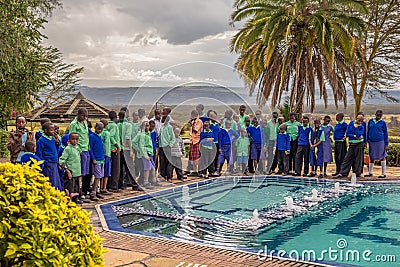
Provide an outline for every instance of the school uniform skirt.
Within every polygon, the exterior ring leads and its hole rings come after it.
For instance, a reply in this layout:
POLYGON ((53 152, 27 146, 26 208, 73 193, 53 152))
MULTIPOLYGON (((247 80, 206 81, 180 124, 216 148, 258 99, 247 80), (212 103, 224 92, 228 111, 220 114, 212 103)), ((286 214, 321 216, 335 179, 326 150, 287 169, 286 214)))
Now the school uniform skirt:
POLYGON ((369 141, 368 143, 369 145, 368 154, 369 152, 369 157, 371 162, 376 160, 380 160, 385 158, 387 157, 387 153, 385 148, 385 144, 384 141, 373 142, 369 141))
POLYGON ((317 147, 317 151, 316 152, 311 149, 310 148, 309 160, 310 166, 324 166, 324 152, 323 145, 321 144, 317 147))
POLYGON ((59 176, 58 167, 58 163, 48 163, 48 162, 44 164, 43 170, 42 172, 44 176, 48 177, 50 182, 52 185, 52 186, 61 191, 65 190, 62 182, 59 176))
POLYGON ((262 144, 256 143, 251 143, 251 159, 254 160, 259 160, 261 156, 262 148, 262 144))
POLYGON ((199 160, 201 155, 200 150, 200 143, 196 143, 198 144, 190 144, 190 147, 189 160, 194 161, 195 161, 199 160))

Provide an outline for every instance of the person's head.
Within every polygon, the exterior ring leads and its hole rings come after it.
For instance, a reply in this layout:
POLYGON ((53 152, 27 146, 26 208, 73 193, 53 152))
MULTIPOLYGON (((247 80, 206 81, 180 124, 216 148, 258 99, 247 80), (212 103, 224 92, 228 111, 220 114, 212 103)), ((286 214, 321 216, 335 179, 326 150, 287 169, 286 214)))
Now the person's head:
POLYGON ((43 124, 42 128, 45 134, 45 135, 50 136, 54 136, 54 126, 51 122, 47 122, 43 124))
POLYGON ((358 115, 356 116, 361 115, 365 116, 364 112, 360 111, 356 114, 358 115))
POLYGON ((278 119, 278 123, 281 124, 283 124, 285 122, 285 118, 283 117, 279 117, 278 119))
POLYGON ((233 113, 232 119, 237 123, 239 123, 239 116, 235 113, 234 115, 233 113))
POLYGON ((21 130, 25 128, 27 123, 26 124, 26 120, 25 117, 22 116, 18 116, 16 119, 16 123, 17 129, 21 130))
POLYGON ((336 116, 336 120, 337 122, 341 122, 344 118, 344 113, 337 113, 336 116))
POLYGON ((54 123, 53 122, 54 128, 54 130, 55 134, 59 135, 60 133, 60 129, 58 125, 54 123))
POLYGON ((150 125, 149 122, 145 121, 143 122, 142 122, 140 127, 142 131, 146 132, 147 133, 148 133, 150 129, 150 125))
POLYGON ((225 111, 225 118, 232 118, 233 112, 233 111, 229 109, 225 111))
POLYGON ((191 117, 192 119, 197 118, 199 114, 198 113, 196 110, 192 110, 191 113, 191 117))
POLYGON ((305 115, 302 119, 302 123, 304 127, 308 126, 309 122, 309 118, 306 116, 305 115))
POLYGON ((122 122, 125 118, 125 111, 121 111, 123 110, 119 111, 118 116, 120 121, 122 122))
POLYGON ((203 125, 203 129, 205 130, 209 130, 210 126, 210 122, 207 120, 208 121, 204 121, 203 125))
POLYGON ((382 119, 383 113, 383 111, 381 110, 377 110, 375 114, 375 118, 377 121, 382 119))
POLYGON ((290 121, 293 122, 296 120, 296 114, 294 113, 290 113, 289 116, 290 121))
POLYGON ((108 124, 108 122, 106 118, 103 118, 99 121, 103 123, 104 128, 107 128, 108 124))
POLYGON ((364 119, 364 115, 360 114, 359 115, 358 114, 356 118, 356 122, 358 125, 362 124, 362 123, 364 119))
POLYGON ((112 121, 116 122, 117 120, 117 115, 115 111, 111 111, 107 114, 109 114, 109 119, 112 121))
POLYGON ((139 118, 143 118, 146 114, 145 115, 145 110, 143 109, 138 109, 138 114, 139 118))
POLYGON ((253 126, 256 127, 258 126, 258 120, 255 116, 252 120, 253 126))
POLYGON ((217 113, 215 111, 211 110, 208 112, 208 117, 215 120, 217 117, 217 113))
POLYGON ((245 128, 241 128, 241 129, 240 133, 242 137, 246 137, 247 133, 246 129, 245 128))
POLYGON ((170 107, 164 107, 162 111, 162 114, 165 115, 169 115, 171 112, 172 111, 170 107))
POLYGON ((161 120, 161 118, 162 114, 160 109, 155 109, 154 114, 155 119, 160 120, 161 120))
POLYGON ((317 119, 314 119, 314 127, 315 129, 319 129, 319 128, 321 124, 321 120, 319 118, 315 118, 317 119))
POLYGON ((264 118, 263 120, 262 118, 262 127, 266 127, 268 122, 268 120, 264 118))
POLYGON ((331 121, 331 117, 327 115, 327 116, 324 117, 324 125, 328 125, 331 121))
POLYGON ((35 153, 36 151, 36 146, 35 142, 30 141, 26 141, 25 146, 25 152, 35 153))
POLYGON ((124 111, 125 113, 129 110, 128 109, 127 107, 122 107, 120 110, 120 111, 124 111))
POLYGON ((255 113, 256 118, 259 120, 262 118, 262 111, 261 110, 257 110, 255 113))
POLYGON ((250 117, 246 116, 245 119, 245 126, 248 127, 250 126, 251 122, 250 117))
POLYGON ((152 120, 150 120, 149 123, 149 130, 152 131, 155 129, 155 122, 152 120))
POLYGON ((68 139, 70 144, 73 146, 76 146, 78 142, 79 138, 79 134, 77 133, 70 133, 69 135, 69 139, 68 139))
POLYGON ((225 128, 229 130, 232 126, 232 120, 231 119, 227 119, 225 122, 225 128))
POLYGON ((77 119, 79 122, 83 122, 83 121, 87 120, 88 116, 88 112, 86 108, 79 108, 78 111, 77 115, 77 119))
POLYGON ((137 123, 139 119, 139 115, 138 112, 133 112, 132 115, 132 121, 135 123, 137 123))
POLYGON ((179 137, 180 135, 181 130, 178 128, 174 128, 174 133, 175 137, 179 137))
POLYGON ((244 116, 246 110, 246 106, 245 105, 241 105, 239 108, 239 114, 242 116, 244 116))
POLYGON ((204 111, 204 107, 203 104, 198 104, 196 107, 196 111, 200 114, 198 115, 202 115, 204 111))
POLYGON ((44 128, 42 127, 45 123, 50 122, 52 121, 48 118, 42 118, 41 117, 40 122, 42 129, 44 128))
POLYGON ((275 121, 278 117, 278 113, 277 112, 273 112, 272 115, 272 117, 275 121))
POLYGON ((102 133, 104 127, 103 123, 99 122, 98 121, 95 125, 95 133, 100 134, 102 133))
POLYGON ((169 117, 170 119, 169 115, 166 114, 162 115, 161 122, 161 123, 168 124, 169 122, 169 117))
POLYGON ((287 128, 285 124, 281 124, 283 125, 280 125, 279 129, 280 133, 285 133, 287 128))

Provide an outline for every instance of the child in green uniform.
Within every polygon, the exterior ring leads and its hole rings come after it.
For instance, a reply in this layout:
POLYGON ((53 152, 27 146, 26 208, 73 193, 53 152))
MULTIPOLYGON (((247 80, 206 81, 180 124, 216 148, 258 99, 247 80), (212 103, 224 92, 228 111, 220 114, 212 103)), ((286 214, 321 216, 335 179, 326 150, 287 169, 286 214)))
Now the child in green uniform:
POLYGON ((111 159, 111 140, 110 133, 107 128, 108 124, 108 123, 107 119, 103 118, 104 119, 101 119, 102 124, 103 122, 104 128, 101 134, 103 144, 105 161, 104 164, 104 177, 100 182, 100 194, 108 195, 112 194, 107 189, 108 180, 111 175, 111 168, 112 164, 111 159))
POLYGON ((247 136, 247 133, 246 128, 242 128, 240 137, 236 140, 237 152, 237 162, 241 167, 241 172, 245 175, 247 175, 247 167, 248 159, 250 144, 250 140, 247 136))

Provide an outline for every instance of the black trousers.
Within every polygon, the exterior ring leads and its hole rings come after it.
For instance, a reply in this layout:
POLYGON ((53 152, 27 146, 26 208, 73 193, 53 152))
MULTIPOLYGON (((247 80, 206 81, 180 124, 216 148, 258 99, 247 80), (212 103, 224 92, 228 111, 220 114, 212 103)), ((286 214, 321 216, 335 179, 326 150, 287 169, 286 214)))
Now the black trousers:
POLYGON ((304 161, 304 167, 303 174, 308 174, 309 170, 309 158, 310 146, 308 145, 305 146, 299 145, 295 156, 296 160, 295 170, 296 174, 301 174, 302 167, 304 161))
POLYGON ((121 188, 125 187, 127 185, 132 186, 136 186, 137 184, 135 179, 134 178, 135 172, 134 174, 133 162, 133 158, 131 158, 129 154, 130 152, 127 150, 122 150, 121 153, 120 158, 121 156, 120 165, 120 177, 118 183, 118 187, 121 188), (125 181, 124 178, 127 177, 125 181))
POLYGON ((142 158, 135 157, 135 173, 136 177, 138 175, 139 177, 137 181, 139 185, 143 185, 144 183, 144 169, 143 162, 142 158))
POLYGON ((115 190, 118 189, 118 183, 120 176, 120 153, 116 152, 111 152, 111 177, 109 178, 107 188, 115 190))
POLYGON ((199 171, 200 169, 202 173, 206 174, 208 169, 208 173, 212 175, 215 171, 214 164, 216 149, 214 146, 213 149, 207 149, 202 146, 200 147, 201 155, 200 162, 200 166, 199 171))
POLYGON ((213 164, 214 170, 217 170, 218 168, 218 157, 220 153, 218 147, 218 143, 215 143, 216 151, 214 158, 213 164))
POLYGON ((282 150, 276 150, 275 156, 276 154, 277 158, 278 166, 278 171, 283 173, 287 174, 289 170, 289 155, 286 155, 286 151, 282 150))
POLYGON ((275 171, 275 170, 278 165, 278 157, 276 151, 274 155, 271 167, 269 171, 275 171))
POLYGON ((182 165, 182 161, 181 157, 177 157, 171 156, 171 178, 173 174, 174 169, 177 177, 177 179, 183 180, 182 165))
POLYGON ((275 147, 275 140, 270 140, 267 145, 267 166, 266 170, 268 171, 272 170, 272 166, 273 166, 275 160, 275 167, 273 169, 277 168, 276 167, 276 160, 275 156, 273 152, 275 147))
POLYGON ((347 146, 346 141, 339 142, 335 141, 334 151, 334 155, 336 167, 336 173, 340 173, 341 171, 341 166, 343 162, 347 152, 347 146))
POLYGON ((290 148, 289 161, 289 165, 288 167, 289 171, 295 171, 295 167, 296 157, 295 157, 297 152, 298 144, 298 140, 296 139, 297 140, 290 141, 290 148))
POLYGON ((90 163, 89 166, 89 174, 82 176, 82 193, 87 194, 85 193, 90 193, 91 191, 90 187, 92 179, 93 174, 92 169, 92 163, 90 163))
POLYGON ((340 174, 344 176, 348 176, 349 173, 351 168, 353 168, 353 172, 355 173, 357 177, 361 176, 363 170, 363 166, 364 144, 363 142, 359 143, 350 143, 349 148, 343 161, 341 168, 340 174))
POLYGON ((171 149, 168 145, 167 147, 160 147, 159 150, 160 169, 160 173, 162 177, 168 179, 172 179, 172 166, 170 162, 171 158, 171 149))

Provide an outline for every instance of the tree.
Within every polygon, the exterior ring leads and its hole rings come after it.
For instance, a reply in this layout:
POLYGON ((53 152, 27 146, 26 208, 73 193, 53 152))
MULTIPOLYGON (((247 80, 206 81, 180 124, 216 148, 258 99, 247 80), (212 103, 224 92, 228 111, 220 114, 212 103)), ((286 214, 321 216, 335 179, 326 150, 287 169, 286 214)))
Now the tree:
POLYGON ((263 104, 271 97, 271 106, 276 107, 280 102, 283 92, 290 92, 290 106, 293 112, 302 112, 304 104, 310 105, 312 112, 315 107, 316 86, 315 82, 318 81, 319 97, 324 99, 325 106, 327 106, 328 94, 326 82, 330 85, 333 94, 336 107, 339 101, 343 101, 345 107, 347 103, 345 81, 348 61, 352 58, 356 36, 360 33, 363 24, 358 15, 366 12, 366 3, 361 0, 334 0, 330 1, 282 0, 236 0, 234 5, 235 9, 231 16, 231 24, 248 19, 244 25, 231 40, 231 51, 240 54, 235 66, 250 87, 252 93, 257 85, 259 89, 258 103, 263 104))
POLYGON ((40 31, 46 22, 46 17, 50 15, 53 9, 61 5, 59 0, 9 0, 0 2, 0 102, 8 109, 13 108, 19 111, 25 111, 31 107, 37 97, 38 91, 46 85, 50 69, 49 59, 47 58, 45 49, 42 45, 42 40, 45 36, 40 31))
POLYGON ((366 26, 363 32, 364 39, 358 41, 355 55, 356 59, 352 62, 349 74, 349 79, 353 95, 355 101, 354 112, 356 115, 361 109, 361 103, 365 94, 381 94, 389 100, 397 102, 397 100, 381 89, 390 89, 399 85, 400 77, 400 70, 399 66, 400 58, 400 0, 372 0, 368 2, 369 12, 363 17, 366 26))
POLYGON ((47 50, 46 56, 50 61, 50 70, 49 77, 47 82, 47 86, 40 90, 39 95, 40 102, 47 103, 51 105, 55 105, 69 100, 76 94, 77 90, 76 86, 79 84, 80 80, 79 75, 83 72, 84 68, 82 67, 77 67, 73 64, 66 64, 63 60, 63 55, 58 49, 50 46, 47 50))

